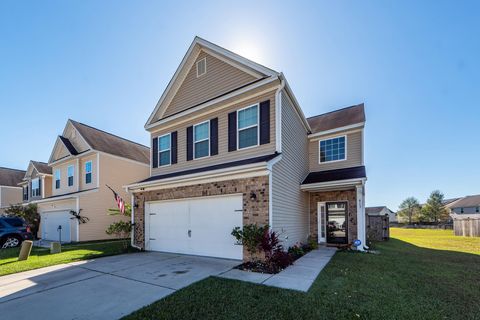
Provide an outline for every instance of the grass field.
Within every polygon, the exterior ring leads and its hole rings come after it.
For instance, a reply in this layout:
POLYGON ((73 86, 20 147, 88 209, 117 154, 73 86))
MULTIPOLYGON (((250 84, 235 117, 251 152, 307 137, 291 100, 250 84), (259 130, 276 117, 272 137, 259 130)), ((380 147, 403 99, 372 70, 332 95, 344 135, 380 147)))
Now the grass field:
POLYGON ((33 247, 29 259, 25 261, 17 261, 20 248, 0 249, 0 276, 49 266, 76 261, 83 260, 124 253, 123 243, 120 241, 104 241, 98 242, 68 245, 62 245, 62 252, 57 254, 51 254, 48 248, 33 247))
POLYGON ((452 231, 391 229, 391 241, 375 244, 379 254, 364 254, 348 252, 338 252, 319 276, 308 293, 304 293, 212 277, 188 287, 132 314, 124 319, 328 319, 480 319, 480 238, 475 239, 454 237, 452 231))

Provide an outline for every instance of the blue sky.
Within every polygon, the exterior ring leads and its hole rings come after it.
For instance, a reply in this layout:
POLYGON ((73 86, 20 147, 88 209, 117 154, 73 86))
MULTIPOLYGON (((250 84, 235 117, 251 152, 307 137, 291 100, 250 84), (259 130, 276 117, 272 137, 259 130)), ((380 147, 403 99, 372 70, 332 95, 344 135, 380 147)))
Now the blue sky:
POLYGON ((47 161, 57 135, 61 133, 68 117, 148 145, 150 137, 142 127, 196 34, 285 74, 307 117, 362 102, 366 105, 367 121, 365 158, 368 172, 367 205, 387 205, 394 210, 406 196, 414 195, 423 202, 432 190, 439 189, 448 197, 480 193, 480 150, 479 146, 480 100, 480 2, 476 1, 259 1, 206 1, 178 2, 153 1, 0 1, 0 107, 1 115, 0 138, 0 166, 25 169, 30 159, 47 161))

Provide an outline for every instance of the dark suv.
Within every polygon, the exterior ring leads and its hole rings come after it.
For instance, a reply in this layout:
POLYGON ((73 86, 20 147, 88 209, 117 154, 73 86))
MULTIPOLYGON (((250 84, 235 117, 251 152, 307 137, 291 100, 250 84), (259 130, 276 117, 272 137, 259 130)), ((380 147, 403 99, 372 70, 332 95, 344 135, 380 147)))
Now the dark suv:
POLYGON ((23 219, 16 217, 0 217, 0 248, 5 248, 16 247, 20 245, 24 240, 32 240, 33 236, 28 227, 23 219))

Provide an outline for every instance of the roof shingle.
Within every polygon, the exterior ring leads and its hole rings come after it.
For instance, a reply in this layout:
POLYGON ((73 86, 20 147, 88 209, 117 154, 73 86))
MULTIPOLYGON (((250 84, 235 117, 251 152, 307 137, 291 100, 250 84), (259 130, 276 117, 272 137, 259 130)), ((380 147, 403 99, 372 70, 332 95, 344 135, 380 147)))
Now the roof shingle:
POLYGON ((52 169, 47 163, 36 161, 31 160, 31 161, 33 165, 37 170, 39 173, 46 174, 52 174, 52 169))
POLYGON ((316 133, 355 124, 365 122, 364 103, 357 105, 337 110, 327 113, 307 118, 307 120, 312 130, 312 133, 316 133))
POLYGON ((7 186, 18 187, 18 184, 23 181, 22 180, 24 177, 26 172, 22 170, 8 168, 0 167, 0 186, 7 186))
POLYGON ((354 167, 339 169, 330 170, 315 172, 310 173, 305 179, 302 183, 303 185, 308 184, 326 182, 343 180, 354 179, 366 178, 366 171, 364 166, 357 166, 359 167, 354 167))

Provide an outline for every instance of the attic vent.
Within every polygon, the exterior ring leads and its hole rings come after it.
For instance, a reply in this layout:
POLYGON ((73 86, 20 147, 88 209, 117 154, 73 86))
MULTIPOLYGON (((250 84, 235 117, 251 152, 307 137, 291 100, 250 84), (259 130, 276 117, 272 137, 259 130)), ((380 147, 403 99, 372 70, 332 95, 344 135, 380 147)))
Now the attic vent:
POLYGON ((205 74, 206 72, 206 58, 200 59, 202 60, 197 61, 196 65, 197 73, 197 77, 199 77, 205 74))

